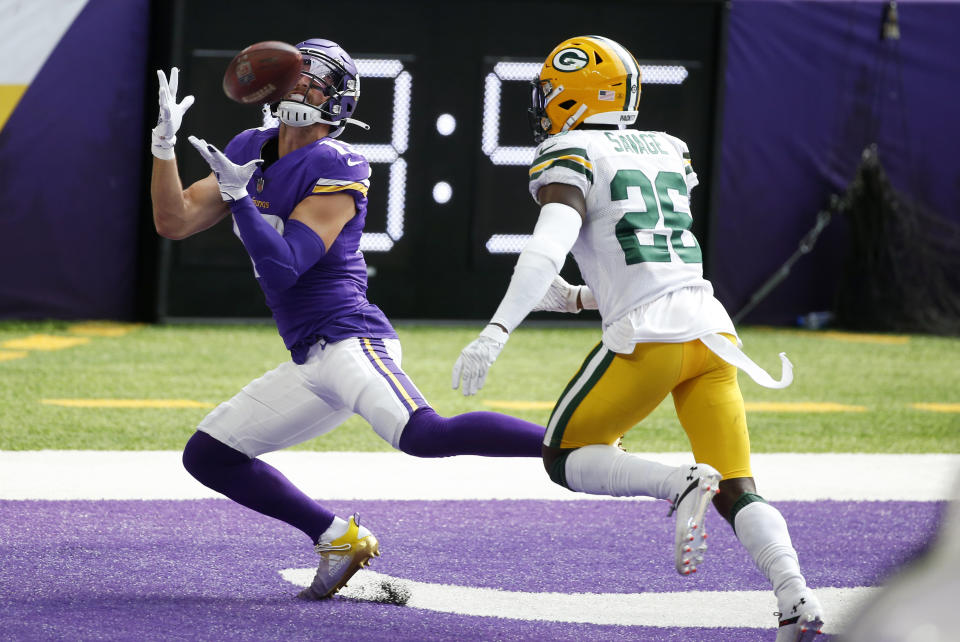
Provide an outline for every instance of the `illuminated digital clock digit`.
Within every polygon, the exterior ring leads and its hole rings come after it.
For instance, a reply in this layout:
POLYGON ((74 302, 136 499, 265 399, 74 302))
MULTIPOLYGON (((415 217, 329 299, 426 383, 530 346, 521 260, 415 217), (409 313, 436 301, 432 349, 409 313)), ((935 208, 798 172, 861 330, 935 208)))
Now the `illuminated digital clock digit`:
POLYGON ((364 58, 354 60, 361 78, 380 78, 393 79, 392 122, 390 142, 381 143, 353 144, 355 148, 367 158, 369 163, 383 163, 389 165, 389 175, 387 199, 386 228, 385 232, 364 232, 359 243, 362 252, 389 252, 404 234, 407 164, 404 155, 408 147, 410 127, 410 111, 412 88, 412 75, 405 69, 402 61, 395 59, 364 58))

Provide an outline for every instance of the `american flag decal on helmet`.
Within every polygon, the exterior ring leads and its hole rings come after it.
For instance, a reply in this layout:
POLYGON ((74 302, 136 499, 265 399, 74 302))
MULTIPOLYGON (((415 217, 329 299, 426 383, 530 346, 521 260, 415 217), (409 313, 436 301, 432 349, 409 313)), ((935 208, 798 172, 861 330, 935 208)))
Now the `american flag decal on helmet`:
POLYGON ((615 92, 610 90, 599 90, 598 99, 602 101, 615 101, 615 92))

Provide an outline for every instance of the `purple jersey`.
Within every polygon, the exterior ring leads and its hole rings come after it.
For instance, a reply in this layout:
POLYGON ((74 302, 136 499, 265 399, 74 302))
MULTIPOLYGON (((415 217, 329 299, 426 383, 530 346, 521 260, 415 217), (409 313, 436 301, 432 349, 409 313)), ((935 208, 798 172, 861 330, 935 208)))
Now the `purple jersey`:
MULTIPOLYGON (((325 138, 277 159, 264 170, 258 167, 246 188, 261 215, 281 234, 293 209, 306 197, 337 192, 349 193, 356 203, 356 215, 346 225, 323 257, 302 275, 292 287, 283 291, 272 291, 258 279, 281 335, 295 363, 303 363, 310 347, 319 340, 337 341, 351 337, 396 338, 396 333, 381 310, 366 299, 367 269, 359 245, 365 221, 370 172, 367 160, 345 143, 325 138)), ((240 165, 261 157, 263 147, 278 137, 278 128, 259 128, 244 131, 231 140, 223 151, 231 161, 240 165)))

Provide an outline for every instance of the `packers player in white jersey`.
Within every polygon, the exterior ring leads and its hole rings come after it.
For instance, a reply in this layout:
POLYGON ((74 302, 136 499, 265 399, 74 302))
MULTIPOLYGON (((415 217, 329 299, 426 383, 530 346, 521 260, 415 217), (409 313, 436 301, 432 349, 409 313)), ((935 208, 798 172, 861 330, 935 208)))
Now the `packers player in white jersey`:
POLYGON ((488 371, 512 332, 532 310, 574 311, 597 307, 602 318, 602 341, 590 352, 554 407, 543 441, 543 463, 552 480, 574 491, 617 496, 649 496, 670 500, 677 515, 674 548, 675 566, 682 575, 694 572, 707 550, 703 519, 711 500, 773 586, 779 604, 778 642, 806 640, 821 632, 823 608, 805 581, 783 516, 757 493, 750 465, 749 437, 737 374, 740 367, 763 386, 781 388, 792 382, 792 366, 782 353, 782 378, 776 381, 742 352, 734 325, 703 274, 701 249, 691 229, 690 192, 698 183, 685 142, 665 133, 628 128, 636 121, 641 81, 640 67, 628 49, 603 36, 583 36, 565 40, 550 53, 533 83, 531 122, 538 147, 529 174, 529 191, 541 209, 531 240, 519 256, 507 292, 487 327, 463 350, 453 369, 453 386, 469 396, 481 390, 488 371), (671 393, 678 417, 690 441, 696 464, 674 468, 626 453, 616 445, 625 432, 645 418, 671 393), (570 286, 558 275, 568 252, 572 253, 587 285, 570 286))

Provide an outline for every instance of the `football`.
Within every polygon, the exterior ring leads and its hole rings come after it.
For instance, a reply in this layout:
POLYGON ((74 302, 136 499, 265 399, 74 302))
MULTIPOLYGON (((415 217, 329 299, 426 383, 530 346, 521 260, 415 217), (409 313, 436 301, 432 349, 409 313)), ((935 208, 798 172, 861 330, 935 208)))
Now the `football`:
POLYGON ((223 78, 223 90, 230 99, 242 104, 259 104, 277 102, 296 85, 302 68, 302 57, 299 51, 291 45, 278 41, 265 41, 252 44, 241 51, 230 61, 223 78))

